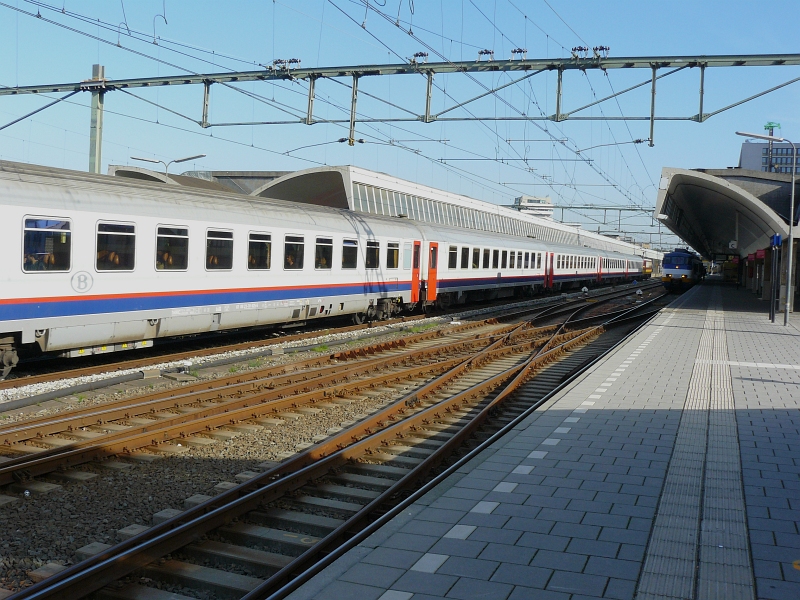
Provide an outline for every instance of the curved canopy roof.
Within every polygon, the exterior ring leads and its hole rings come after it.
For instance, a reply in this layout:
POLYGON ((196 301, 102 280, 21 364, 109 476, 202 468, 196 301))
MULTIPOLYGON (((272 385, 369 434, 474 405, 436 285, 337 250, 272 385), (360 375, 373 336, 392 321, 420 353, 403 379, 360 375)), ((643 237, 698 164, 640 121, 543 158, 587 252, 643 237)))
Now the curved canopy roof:
POLYGON ((748 191, 725 179, 701 172, 675 168, 663 168, 654 214, 666 227, 682 238, 704 257, 710 259, 715 254, 736 254, 744 256, 770 245, 770 236, 777 233, 785 237, 788 232, 788 225, 775 211, 748 191))

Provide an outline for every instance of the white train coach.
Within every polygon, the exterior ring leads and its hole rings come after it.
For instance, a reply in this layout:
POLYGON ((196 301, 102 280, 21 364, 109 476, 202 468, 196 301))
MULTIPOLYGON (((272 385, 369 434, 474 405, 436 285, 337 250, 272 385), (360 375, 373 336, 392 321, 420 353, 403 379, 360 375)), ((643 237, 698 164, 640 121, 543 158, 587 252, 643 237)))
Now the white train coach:
POLYGON ((5 377, 21 356, 43 353, 77 356, 152 346, 155 339, 267 325, 284 326, 331 316, 352 315, 355 320, 378 319, 434 305, 445 306, 481 300, 641 278, 642 258, 588 248, 543 243, 534 239, 422 223, 403 218, 367 215, 347 210, 221 192, 200 190, 0 162, 0 235, 5 242, 6 258, 0 267, 0 376, 5 377))

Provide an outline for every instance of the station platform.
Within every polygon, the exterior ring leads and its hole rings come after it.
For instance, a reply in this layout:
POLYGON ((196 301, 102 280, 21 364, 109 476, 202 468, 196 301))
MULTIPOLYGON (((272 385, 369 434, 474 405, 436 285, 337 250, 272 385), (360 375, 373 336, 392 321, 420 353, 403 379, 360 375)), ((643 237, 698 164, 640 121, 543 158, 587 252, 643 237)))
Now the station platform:
POLYGON ((782 314, 773 325, 766 316, 767 306, 748 291, 710 281, 681 295, 662 313, 531 416, 293 594, 292 599, 418 600, 439 598, 576 600, 594 598, 651 600, 684 599, 800 599, 800 315, 784 328, 782 314))

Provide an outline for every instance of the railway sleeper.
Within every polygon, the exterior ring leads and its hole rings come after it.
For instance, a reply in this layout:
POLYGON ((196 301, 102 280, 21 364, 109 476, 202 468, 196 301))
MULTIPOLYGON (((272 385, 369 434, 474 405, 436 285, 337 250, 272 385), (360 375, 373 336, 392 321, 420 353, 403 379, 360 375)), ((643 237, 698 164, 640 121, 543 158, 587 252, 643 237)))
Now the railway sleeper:
POLYGON ((213 592, 218 598, 228 600, 237 600, 261 584, 264 580, 223 570, 173 559, 158 563, 154 563, 142 569, 141 573, 146 577, 200 591, 213 592))
POLYGON ((257 577, 269 577, 290 563, 292 558, 285 555, 227 543, 213 540, 187 545, 180 552, 197 562, 203 561, 215 565, 234 565, 245 569, 257 577))
POLYGON ((395 480, 371 476, 366 474, 354 473, 340 473, 329 478, 331 482, 347 486, 351 485, 366 489, 382 492, 394 485, 395 480))
POLYGON ((363 504, 336 500, 308 495, 303 495, 292 498, 292 503, 296 505, 303 510, 311 510, 322 511, 348 518, 359 511, 363 508, 363 504))
POLYGON ((409 471, 403 468, 369 463, 363 463, 359 462, 345 466, 344 470, 351 473, 368 475, 373 477, 384 478, 388 480, 404 477, 409 471))
POLYGON ((266 527, 259 525, 243 522, 237 522, 219 529, 218 533, 223 539, 237 544, 241 544, 262 549, 269 552, 275 552, 297 557, 318 542, 319 538, 315 536, 266 527))
POLYGON ((300 489, 307 495, 329 498, 351 502, 360 503, 364 506, 381 494, 375 491, 352 487, 324 483, 322 484, 306 486, 300 489))
POLYGON ((94 600, 194 600, 193 598, 179 594, 137 584, 130 584, 120 587, 115 587, 109 586, 99 591, 93 596, 94 600))
POLYGON ((379 452, 383 454, 388 454, 397 457, 425 459, 436 451, 434 449, 424 448, 413 446, 409 446, 397 444, 391 444, 387 446, 381 446, 379 452))
POLYGON ((393 466, 397 465, 402 466, 404 465, 414 469, 423 459, 416 458, 388 453, 380 452, 375 452, 368 456, 372 460, 379 461, 382 463, 388 463, 393 466))
POLYGON ((344 520, 335 518, 278 508, 271 508, 261 511, 252 511, 247 514, 248 521, 275 529, 286 530, 307 535, 324 537, 344 523, 344 520))

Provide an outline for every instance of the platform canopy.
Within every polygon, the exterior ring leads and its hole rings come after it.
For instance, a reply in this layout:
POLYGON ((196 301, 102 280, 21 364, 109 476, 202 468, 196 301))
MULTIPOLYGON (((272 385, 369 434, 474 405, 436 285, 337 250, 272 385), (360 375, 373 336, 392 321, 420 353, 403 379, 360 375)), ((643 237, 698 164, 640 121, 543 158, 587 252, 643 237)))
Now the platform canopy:
POLYGON ((704 172, 674 168, 663 168, 654 214, 670 230, 684 240, 705 258, 710 259, 715 255, 732 254, 744 257, 760 249, 768 247, 773 234, 780 234, 785 238, 788 232, 788 224, 777 212, 766 203, 742 187, 721 177, 704 172))

